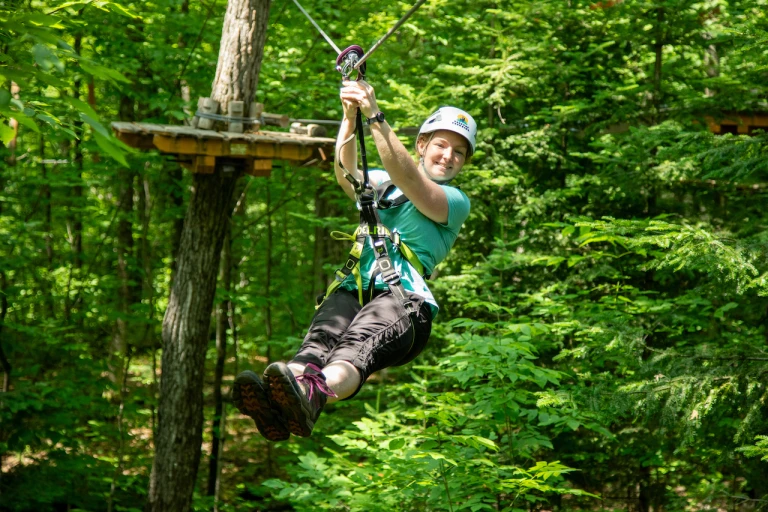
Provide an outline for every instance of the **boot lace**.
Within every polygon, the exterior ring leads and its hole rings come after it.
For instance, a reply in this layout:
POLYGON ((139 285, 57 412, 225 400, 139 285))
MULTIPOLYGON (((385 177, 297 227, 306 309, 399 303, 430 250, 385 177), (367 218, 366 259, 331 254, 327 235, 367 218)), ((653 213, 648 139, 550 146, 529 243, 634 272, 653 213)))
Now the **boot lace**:
POLYGON ((325 379, 321 372, 321 369, 312 363, 308 363, 305 367, 317 373, 305 373, 296 377, 296 381, 304 385, 308 391, 307 398, 311 401, 315 389, 329 397, 338 397, 327 384, 325 379))

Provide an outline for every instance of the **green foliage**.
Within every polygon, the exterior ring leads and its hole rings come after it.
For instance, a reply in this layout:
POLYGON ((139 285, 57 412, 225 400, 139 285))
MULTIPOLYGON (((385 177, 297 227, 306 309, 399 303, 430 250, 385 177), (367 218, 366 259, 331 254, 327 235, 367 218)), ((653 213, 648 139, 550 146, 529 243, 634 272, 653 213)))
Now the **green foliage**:
MULTIPOLYGON (((195 510, 246 510, 291 507, 296 510, 744 510, 768 506, 766 350, 766 216, 768 136, 763 129, 747 135, 713 135, 707 123, 766 111, 766 0, 597 2, 428 2, 369 61, 369 78, 395 129, 414 126, 439 105, 454 104, 470 111, 481 125, 480 148, 457 182, 472 200, 471 216, 431 285, 442 308, 429 346, 416 362, 368 382, 356 399, 327 407, 312 438, 267 446, 249 419, 228 411, 220 499, 206 496, 207 476, 201 464, 195 510)), ((190 176, 157 153, 132 153, 112 138, 107 124, 114 119, 180 123, 210 89, 225 3, 153 2, 5 2, 0 9, 0 292, 8 304, 0 321, 0 345, 12 366, 9 392, 0 395, 1 508, 11 510, 139 510, 145 503, 157 409, 161 330, 190 176), (130 349, 116 353, 113 340, 123 327, 130 349), (116 380, 120 364, 128 370, 125 384, 116 380)), ((239 370, 293 355, 329 273, 344 259, 345 244, 328 241, 328 232, 354 223, 357 213, 327 171, 275 163, 271 179, 247 178, 238 192, 242 207, 232 217, 232 286, 219 285, 216 302, 231 301, 232 311, 224 391, 239 370)), ((271 111, 301 118, 331 119, 340 115, 334 53, 290 2, 273 5, 257 97, 271 111)), ((338 45, 371 45, 411 4, 364 2, 350 9, 325 1, 306 6, 338 45)), ((209 448, 212 407, 206 407, 205 455, 209 448)), ((206 369, 212 375, 216 357, 212 343, 206 369)))
POLYGON ((738 449, 743 452, 744 452, 746 456, 751 457, 762 457, 761 460, 768 461, 768 436, 756 436, 755 440, 757 444, 750 446, 745 446, 738 449))

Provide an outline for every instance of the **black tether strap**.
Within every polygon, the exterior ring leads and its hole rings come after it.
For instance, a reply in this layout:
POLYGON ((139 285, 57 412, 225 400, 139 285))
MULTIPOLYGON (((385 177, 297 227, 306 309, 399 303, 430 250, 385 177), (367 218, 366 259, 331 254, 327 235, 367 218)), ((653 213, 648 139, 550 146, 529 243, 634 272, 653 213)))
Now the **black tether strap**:
POLYGON ((358 108, 356 114, 356 127, 361 154, 362 171, 363 175, 362 192, 366 194, 370 187, 366 151, 365 147, 363 126, 362 119, 362 113, 360 108, 358 108))

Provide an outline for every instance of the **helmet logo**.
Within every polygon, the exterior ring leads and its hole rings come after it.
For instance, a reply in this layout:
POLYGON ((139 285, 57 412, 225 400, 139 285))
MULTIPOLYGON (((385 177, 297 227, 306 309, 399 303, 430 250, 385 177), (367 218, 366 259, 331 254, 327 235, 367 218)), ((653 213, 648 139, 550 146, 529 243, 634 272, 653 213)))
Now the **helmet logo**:
POLYGON ((452 124, 460 127, 469 132, 470 130, 468 120, 466 116, 462 114, 457 115, 457 119, 452 122, 452 124))

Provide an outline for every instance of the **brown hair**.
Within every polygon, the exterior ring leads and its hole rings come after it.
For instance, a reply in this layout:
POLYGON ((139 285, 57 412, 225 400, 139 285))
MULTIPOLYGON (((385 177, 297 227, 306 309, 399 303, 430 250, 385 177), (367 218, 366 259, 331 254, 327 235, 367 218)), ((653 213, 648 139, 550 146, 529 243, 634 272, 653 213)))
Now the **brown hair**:
MULTIPOLYGON (((425 149, 436 133, 437 132, 421 133, 417 138, 415 146, 417 154, 421 157, 424 156, 418 153, 418 145, 420 141, 425 141, 425 149)), ((467 139, 467 154, 463 165, 469 164, 471 160, 472 156, 472 149, 471 145, 467 139)))

